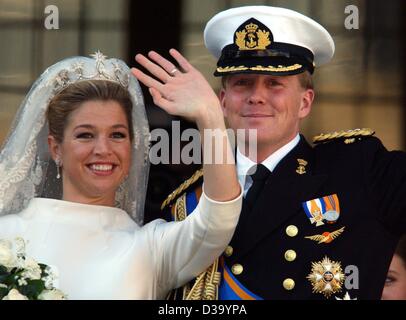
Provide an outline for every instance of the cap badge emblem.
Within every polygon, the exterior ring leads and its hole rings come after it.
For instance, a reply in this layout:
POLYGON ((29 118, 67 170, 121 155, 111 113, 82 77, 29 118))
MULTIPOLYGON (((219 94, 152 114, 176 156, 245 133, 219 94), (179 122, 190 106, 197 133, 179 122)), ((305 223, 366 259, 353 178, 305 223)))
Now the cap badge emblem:
POLYGON ((267 48, 271 44, 272 40, 272 35, 269 29, 264 25, 255 19, 251 18, 244 23, 239 27, 235 33, 235 43, 239 48, 241 50, 263 50, 267 48))

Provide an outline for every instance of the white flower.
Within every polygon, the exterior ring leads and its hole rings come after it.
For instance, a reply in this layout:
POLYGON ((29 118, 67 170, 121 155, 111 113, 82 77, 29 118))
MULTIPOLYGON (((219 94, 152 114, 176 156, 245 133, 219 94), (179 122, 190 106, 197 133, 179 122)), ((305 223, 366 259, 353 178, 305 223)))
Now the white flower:
POLYGON ((58 287, 57 282, 58 275, 58 271, 56 267, 54 266, 47 266, 45 270, 45 271, 47 275, 41 279, 45 282, 45 288, 47 289, 51 289, 54 287, 58 287))
POLYGON ((66 300, 66 297, 63 292, 58 289, 53 289, 51 290, 43 290, 41 294, 38 297, 39 300, 66 300))
POLYGON ((15 240, 16 254, 18 258, 24 257, 26 253, 26 243, 24 239, 20 237, 16 237, 15 240))
POLYGON ((27 300, 31 299, 52 300, 64 300, 68 297, 61 291, 56 289, 57 285, 58 271, 56 267, 43 265, 43 267, 34 259, 30 257, 26 257, 26 242, 21 238, 15 238, 14 250, 11 241, 0 239, 0 265, 4 274, 2 278, 8 280, 7 284, 0 282, 0 299, 7 300, 27 300), (42 285, 46 287, 44 291, 41 286, 35 286, 27 291, 27 296, 20 293, 21 287, 27 286, 31 280, 37 280, 42 285), (45 266, 44 272, 42 271, 45 266))
POLYGON ((12 268, 15 266, 16 260, 14 254, 12 250, 12 247, 10 242, 6 240, 0 240, 0 265, 2 265, 7 268, 12 268))
POLYGON ((13 289, 8 293, 9 294, 2 299, 3 300, 28 300, 28 298, 20 293, 17 289, 13 289))
POLYGON ((22 274, 23 277, 26 278, 33 280, 37 280, 41 279, 41 269, 37 262, 33 259, 33 258, 29 257, 25 259, 24 268, 25 269, 23 273, 22 274))

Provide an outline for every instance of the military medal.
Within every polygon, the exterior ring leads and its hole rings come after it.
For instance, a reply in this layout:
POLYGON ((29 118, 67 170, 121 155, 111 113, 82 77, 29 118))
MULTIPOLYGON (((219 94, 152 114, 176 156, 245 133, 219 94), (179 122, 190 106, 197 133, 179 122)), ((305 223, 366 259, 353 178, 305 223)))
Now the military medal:
POLYGON ((322 293, 327 299, 333 294, 341 291, 345 276, 342 270, 340 262, 331 261, 326 255, 323 260, 316 262, 312 262, 312 268, 311 273, 306 277, 311 283, 313 287, 313 293, 322 293))
POLYGON ((323 197, 325 204, 326 211, 323 214, 323 218, 325 219, 327 223, 332 224, 336 222, 338 220, 339 216, 339 203, 338 198, 336 194, 335 194, 323 197))
POLYGON ((323 220, 322 212, 324 204, 324 203, 319 200, 321 199, 312 199, 314 200, 307 201, 302 204, 303 207, 311 223, 316 223, 316 226, 319 226, 324 225, 323 220))
POLYGON ((325 232, 320 235, 307 236, 304 238, 308 239, 319 242, 318 243, 318 244, 325 243, 327 244, 331 242, 340 235, 344 232, 345 227, 343 227, 339 229, 332 232, 325 232))
POLYGON ((326 196, 319 198, 313 199, 302 203, 303 208, 307 216, 312 224, 316 223, 316 226, 324 225, 324 221, 330 224, 335 223, 338 219, 340 215, 339 203, 337 195, 333 193, 333 195, 326 196))

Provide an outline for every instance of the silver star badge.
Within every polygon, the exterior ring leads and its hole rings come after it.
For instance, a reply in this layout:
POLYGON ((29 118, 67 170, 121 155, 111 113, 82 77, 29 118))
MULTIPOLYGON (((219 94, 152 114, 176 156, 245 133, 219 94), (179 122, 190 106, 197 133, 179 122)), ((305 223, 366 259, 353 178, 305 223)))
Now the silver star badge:
POLYGON ((350 295, 349 295, 348 291, 347 291, 344 296, 343 298, 335 297, 336 300, 357 300, 357 298, 351 299, 350 295))

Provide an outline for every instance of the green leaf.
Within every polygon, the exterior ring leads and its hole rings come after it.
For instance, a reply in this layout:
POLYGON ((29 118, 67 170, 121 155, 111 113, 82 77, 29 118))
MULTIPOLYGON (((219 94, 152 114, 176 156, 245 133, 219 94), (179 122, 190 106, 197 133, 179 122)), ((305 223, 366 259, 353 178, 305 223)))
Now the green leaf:
POLYGON ((27 280, 28 284, 19 288, 20 293, 26 296, 30 299, 38 299, 38 295, 45 289, 45 284, 43 280, 27 280))
POLYGON ((0 283, 2 283, 9 286, 15 284, 17 279, 16 279, 14 274, 5 274, 7 275, 0 276, 0 283))
POLYGON ((0 265, 0 275, 8 274, 8 272, 6 267, 2 265, 0 265))
POLYGON ((42 272, 43 273, 47 273, 45 271, 47 267, 47 265, 40 263, 37 264, 39 265, 42 272))
POLYGON ((0 274, 0 283, 5 283, 6 280, 9 275, 10 274, 0 274))
POLYGON ((1 300, 8 294, 9 290, 10 289, 6 288, 0 287, 0 300, 1 300))

